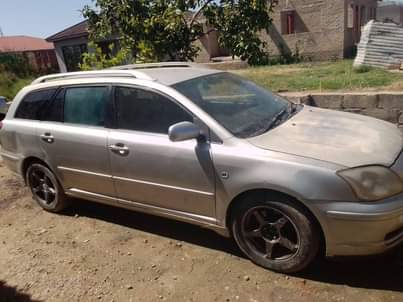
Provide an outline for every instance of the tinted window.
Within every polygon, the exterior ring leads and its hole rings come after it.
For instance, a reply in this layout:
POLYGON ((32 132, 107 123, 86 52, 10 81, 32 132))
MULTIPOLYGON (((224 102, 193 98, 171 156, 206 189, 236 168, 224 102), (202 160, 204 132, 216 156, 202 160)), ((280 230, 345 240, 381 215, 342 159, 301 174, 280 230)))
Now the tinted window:
POLYGON ((64 115, 64 122, 69 123, 96 126, 105 126, 105 107, 108 99, 109 91, 108 87, 78 87, 76 88, 68 88, 65 92, 64 115))
POLYGON ((63 112, 64 96, 65 90, 60 90, 55 97, 46 107, 43 114, 42 115, 42 119, 43 121, 47 121, 62 122, 63 120, 63 112))
POLYGON ((46 90, 36 91, 28 94, 21 102, 17 110, 15 117, 25 119, 40 120, 45 106, 46 102, 50 101, 52 97, 55 93, 57 89, 52 89, 50 90, 46 90))
POLYGON ((116 102, 117 112, 118 128, 123 129, 140 131, 167 134, 170 126, 179 122, 186 121, 193 121, 193 118, 183 109, 171 100, 159 94, 145 90, 121 87, 116 87, 116 102))

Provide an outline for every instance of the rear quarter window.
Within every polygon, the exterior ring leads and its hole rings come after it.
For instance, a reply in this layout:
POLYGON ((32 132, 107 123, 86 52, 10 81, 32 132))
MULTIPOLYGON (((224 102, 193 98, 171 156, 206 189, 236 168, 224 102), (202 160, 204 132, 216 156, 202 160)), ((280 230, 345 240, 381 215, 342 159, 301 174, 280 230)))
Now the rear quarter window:
POLYGON ((56 92, 57 88, 51 89, 36 91, 30 93, 26 95, 20 103, 15 114, 15 118, 35 120, 40 120, 46 105, 52 98, 56 92))

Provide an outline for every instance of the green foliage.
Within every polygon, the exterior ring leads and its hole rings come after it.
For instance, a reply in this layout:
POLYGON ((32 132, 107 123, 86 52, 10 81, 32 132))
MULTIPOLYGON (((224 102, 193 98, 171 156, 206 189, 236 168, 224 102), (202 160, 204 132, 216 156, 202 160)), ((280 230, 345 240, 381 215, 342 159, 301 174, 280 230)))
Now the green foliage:
POLYGON ((259 32, 263 30, 268 31, 272 22, 271 15, 274 1, 262 0, 241 0, 237 1, 215 1, 206 7, 204 14, 211 25, 220 32, 219 41, 222 46, 230 50, 233 56, 237 56, 246 61, 251 65, 265 65, 269 63, 269 55, 265 50, 266 44, 260 37, 259 32))
POLYGON ((8 72, 17 76, 22 77, 28 76, 33 74, 34 73, 31 67, 28 59, 25 55, 21 54, 0 54, 0 73, 4 72, 8 72))
POLYGON ((284 45, 280 43, 279 48, 280 56, 271 57, 269 61, 269 65, 277 65, 282 64, 280 65, 289 64, 293 64, 302 62, 304 59, 300 54, 298 45, 296 45, 294 54, 289 51, 286 51, 284 45))
POLYGON ((356 73, 365 73, 371 71, 373 68, 370 66, 364 65, 360 65, 362 66, 354 67, 353 71, 356 73))
POLYGON ((31 82, 34 76, 34 72, 30 66, 29 60, 25 55, 21 54, 0 54, 0 96, 5 96, 8 100, 12 100, 18 91, 25 86, 31 82))
POLYGON ((11 101, 20 89, 32 82, 33 78, 31 77, 24 78, 20 78, 13 73, 4 71, 0 71, 0 96, 4 96, 5 97, 10 101, 11 101))
MULTIPOLYGON (((96 50, 93 52, 85 53, 82 59, 82 63, 78 66, 82 70, 96 70, 108 68, 119 65, 130 64, 130 52, 127 48, 123 48, 118 51, 115 55, 109 55, 104 53, 101 48, 97 46, 92 42, 89 47, 96 50)), ((109 45, 109 49, 112 54, 114 50, 113 45, 109 45)))
POLYGON ((233 56, 237 56, 253 65, 268 64, 268 55, 265 50, 265 44, 260 38, 259 31, 268 29, 271 23, 270 15, 274 1, 260 0, 215 0, 193 0, 189 1, 181 0, 95 0, 95 7, 85 6, 82 14, 89 20, 90 28, 90 37, 92 41, 102 41, 114 36, 120 38, 121 47, 130 50, 132 61, 194 60, 200 50, 193 42, 211 30, 216 30, 220 32, 219 43, 225 48, 230 50, 233 56))

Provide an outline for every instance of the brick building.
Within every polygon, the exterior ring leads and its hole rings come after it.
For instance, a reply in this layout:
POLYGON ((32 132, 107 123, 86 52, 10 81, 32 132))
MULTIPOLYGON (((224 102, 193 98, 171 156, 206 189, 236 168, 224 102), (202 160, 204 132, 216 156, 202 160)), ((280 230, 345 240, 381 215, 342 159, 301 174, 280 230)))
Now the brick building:
POLYGON ((26 36, 7 36, 5 37, 0 37, 0 54, 17 54, 25 56, 30 64, 33 70, 39 72, 43 71, 44 72, 57 70, 58 66, 53 43, 50 43, 44 40, 44 39, 26 36))
POLYGON ((365 25, 369 20, 376 18, 377 0, 278 0, 273 15, 273 26, 271 27, 269 35, 263 34, 264 38, 268 41, 269 50, 271 54, 288 53, 295 53, 297 49, 303 57, 310 58, 316 60, 334 58, 342 58, 351 56, 354 52, 355 46, 359 41, 361 32, 361 26, 365 25))

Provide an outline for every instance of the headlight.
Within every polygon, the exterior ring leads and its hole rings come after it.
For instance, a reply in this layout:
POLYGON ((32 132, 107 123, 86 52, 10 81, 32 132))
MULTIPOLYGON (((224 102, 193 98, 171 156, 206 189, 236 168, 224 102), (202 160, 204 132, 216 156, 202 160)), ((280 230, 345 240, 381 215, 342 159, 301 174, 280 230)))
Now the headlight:
POLYGON ((402 192, 403 188, 403 183, 400 177, 388 168, 381 166, 366 166, 338 171, 337 174, 345 180, 352 188, 359 199, 366 201, 374 201, 386 198, 402 192))

